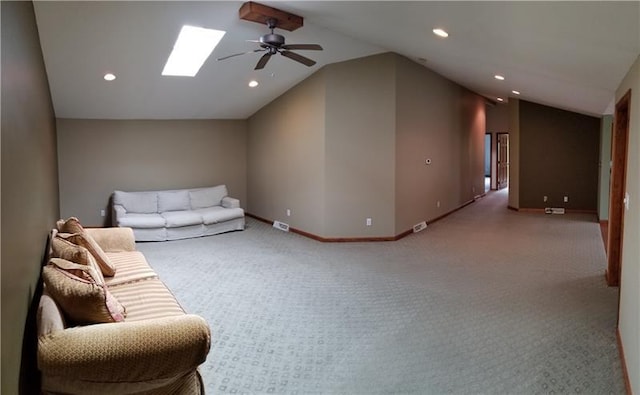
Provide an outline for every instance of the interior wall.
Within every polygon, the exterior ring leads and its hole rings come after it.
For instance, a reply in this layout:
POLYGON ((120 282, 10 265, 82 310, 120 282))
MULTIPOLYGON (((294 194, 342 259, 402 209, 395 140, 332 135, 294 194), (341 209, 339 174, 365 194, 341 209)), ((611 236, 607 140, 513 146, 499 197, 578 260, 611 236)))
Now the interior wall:
POLYGON ((317 235, 324 235, 325 141, 325 71, 320 70, 264 107, 248 119, 248 165, 247 169, 248 189, 248 212, 266 219, 282 221, 295 228, 317 235), (291 216, 286 215, 286 209, 290 210, 291 216))
POLYGON ((612 125, 613 119, 613 115, 604 115, 601 120, 600 137, 600 150, 599 171, 598 190, 599 188, 598 199, 598 218, 602 221, 608 220, 609 216, 611 162, 612 125))
POLYGON ((326 66, 326 89, 325 192, 325 235, 329 237, 385 237, 394 236, 395 180, 395 76, 395 61, 398 55, 385 53, 326 66), (366 226, 366 218, 372 218, 372 226, 366 226))
POLYGON ((29 351, 35 351, 35 336, 31 322, 27 320, 31 303, 38 283, 49 230, 55 225, 55 221, 59 219, 55 119, 35 21, 32 2, 13 2, 1 1, 0 5, 2 45, 1 50, 1 131, 1 187, 2 191, 1 226, 3 230, 1 242, 1 378, 1 394, 36 393, 38 389, 30 388, 37 380, 32 352, 22 353, 23 339, 29 351), (23 366, 23 381, 20 380, 21 363, 23 366))
POLYGON ((560 207, 597 212, 599 143, 600 135, 600 119, 594 117, 520 100, 520 207, 529 208, 560 207), (543 196, 548 196, 548 201, 544 203, 543 196), (563 201, 564 196, 568 196, 568 202, 563 201))
POLYGON ((491 152, 491 189, 497 189, 497 133, 509 133, 509 104, 498 103, 498 104, 486 106, 486 132, 491 134, 492 139, 491 152))
POLYGON ((508 202, 508 206, 513 209, 520 209, 520 100, 516 98, 509 98, 509 179, 508 202))
POLYGON ((396 234, 402 233, 421 221, 430 221, 459 207, 484 191, 484 157, 485 111, 483 99, 439 75, 403 57, 398 56, 396 76, 397 83, 396 126, 396 234))
POLYGON ((224 184, 228 187, 230 196, 240 199, 242 208, 247 204, 246 183, 246 170, 247 122, 243 120, 97 120, 57 119, 60 195, 60 212, 63 217, 75 216, 88 226, 110 226, 110 198, 114 190, 137 191, 188 188, 224 184), (106 217, 101 217, 100 210, 105 210, 106 217))
POLYGON ((626 359, 626 364, 632 391, 635 395, 640 393, 640 332, 640 259, 640 242, 640 188, 640 57, 638 57, 616 91, 616 102, 630 89, 632 90, 630 104, 630 116, 627 165, 626 170, 626 191, 629 195, 630 200, 629 207, 624 214, 624 220, 621 281, 620 290, 619 321, 619 329, 626 359))

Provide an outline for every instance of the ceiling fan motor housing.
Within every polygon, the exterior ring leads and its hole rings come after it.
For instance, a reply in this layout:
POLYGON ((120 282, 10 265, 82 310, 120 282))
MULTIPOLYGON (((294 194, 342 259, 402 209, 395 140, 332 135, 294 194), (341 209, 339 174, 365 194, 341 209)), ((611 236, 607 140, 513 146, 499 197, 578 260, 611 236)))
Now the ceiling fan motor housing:
POLYGON ((279 47, 285 44, 285 40, 284 36, 278 34, 272 33, 270 34, 266 34, 260 37, 259 42, 265 44, 269 44, 267 45, 279 47))

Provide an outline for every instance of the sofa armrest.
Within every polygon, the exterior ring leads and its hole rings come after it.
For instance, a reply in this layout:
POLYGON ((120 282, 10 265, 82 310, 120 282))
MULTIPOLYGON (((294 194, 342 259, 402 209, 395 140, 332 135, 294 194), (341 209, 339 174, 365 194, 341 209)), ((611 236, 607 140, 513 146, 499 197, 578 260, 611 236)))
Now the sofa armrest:
POLYGON ((38 341, 38 366, 44 376, 72 376, 75 381, 122 383, 120 382, 141 382, 173 377, 195 369, 205 361, 210 347, 210 330, 205 320, 200 316, 188 314, 179 316, 132 322, 97 324, 71 328, 40 337, 38 341))
POLYGON ((121 218, 126 215, 126 209, 122 205, 114 203, 112 207, 112 225, 114 226, 118 226, 119 220, 121 218))
POLYGON ((226 197, 223 197, 221 203, 222 207, 227 208, 240 208, 240 201, 237 199, 228 196, 224 196, 226 197))
POLYGON ((136 250, 135 243, 135 237, 132 229, 128 227, 114 227, 110 228, 85 228, 86 232, 92 237, 105 252, 111 252, 134 251, 136 250))

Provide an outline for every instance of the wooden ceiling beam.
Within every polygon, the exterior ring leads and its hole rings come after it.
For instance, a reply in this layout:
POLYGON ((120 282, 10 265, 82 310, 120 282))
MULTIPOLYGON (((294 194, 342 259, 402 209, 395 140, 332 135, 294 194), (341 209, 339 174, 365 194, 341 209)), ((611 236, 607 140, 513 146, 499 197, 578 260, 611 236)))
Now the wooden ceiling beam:
POLYGON ((293 31, 303 26, 303 18, 299 16, 261 4, 249 1, 242 5, 239 11, 239 15, 240 19, 262 24, 266 26, 268 18, 277 20, 277 28, 289 31, 293 31))

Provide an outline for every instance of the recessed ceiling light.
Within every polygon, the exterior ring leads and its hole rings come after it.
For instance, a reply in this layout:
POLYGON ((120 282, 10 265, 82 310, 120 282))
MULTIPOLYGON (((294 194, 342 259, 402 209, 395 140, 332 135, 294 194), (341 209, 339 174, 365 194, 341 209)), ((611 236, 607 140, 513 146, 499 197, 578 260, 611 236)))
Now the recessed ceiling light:
POLYGON ((256 87, 260 84, 255 80, 251 80, 248 84, 249 87, 256 87))
POLYGON ((498 80, 505 80, 505 77, 501 75, 495 75, 494 78, 498 80))
POLYGON ((162 75, 177 76, 195 76, 205 61, 225 34, 225 31, 203 28, 185 25, 182 28, 162 72, 162 75))
POLYGON ((112 81, 116 79, 116 77, 115 75, 111 73, 108 73, 103 76, 104 80, 108 81, 112 81))
POLYGON ((502 102, 504 101, 504 99, 499 97, 498 96, 497 101, 502 102))
POLYGON ((516 95, 520 95, 520 92, 516 90, 512 90, 512 94, 513 93, 516 95))
POLYGON ((440 37, 444 38, 448 37, 449 34, 444 30, 440 28, 436 28, 432 30, 434 34, 440 37))

